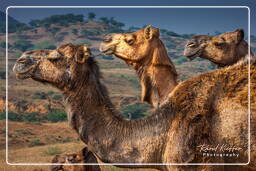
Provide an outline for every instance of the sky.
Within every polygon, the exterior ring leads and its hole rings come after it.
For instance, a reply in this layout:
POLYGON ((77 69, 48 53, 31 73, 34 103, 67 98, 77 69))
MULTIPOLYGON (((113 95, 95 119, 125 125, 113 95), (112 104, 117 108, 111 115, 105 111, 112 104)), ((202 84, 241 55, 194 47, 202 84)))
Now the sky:
MULTIPOLYGON (((141 27, 150 24, 156 27, 162 28, 174 31, 181 34, 188 34, 192 33, 199 34, 204 34, 213 33, 217 31, 223 32, 232 31, 238 28, 243 28, 247 33, 248 27, 248 8, 237 8, 233 9, 229 8, 215 9, 211 8, 205 9, 199 8, 195 9, 181 8, 167 8, 161 9, 157 8, 145 9, 142 8, 138 9, 129 8, 117 9, 119 8, 112 9, 100 8, 102 9, 84 8, 75 9, 67 8, 62 9, 58 8, 45 9, 18 8, 12 8, 8 10, 9 15, 22 22, 28 22, 32 19, 44 18, 51 15, 58 14, 64 14, 68 13, 81 14, 85 15, 89 12, 95 12, 98 18, 103 16, 110 17, 115 17, 115 19, 126 24, 126 27, 133 26, 141 27)), ((225 6, 229 5, 234 6, 247 6, 250 8, 251 16, 251 26, 252 34, 256 35, 256 0, 191 0, 187 1, 183 0, 169 0, 171 1, 163 0, 132 0, 122 1, 110 0, 106 1, 98 0, 89 1, 81 0, 63 0, 59 1, 53 0, 36 1, 32 0, 1 0, 0 10, 5 12, 6 8, 9 6, 43 6, 41 5, 49 6, 53 5, 54 6, 81 6, 79 5, 88 6, 118 6, 128 6, 126 5, 135 6, 170 6, 201 5, 199 6, 206 5, 225 6)))

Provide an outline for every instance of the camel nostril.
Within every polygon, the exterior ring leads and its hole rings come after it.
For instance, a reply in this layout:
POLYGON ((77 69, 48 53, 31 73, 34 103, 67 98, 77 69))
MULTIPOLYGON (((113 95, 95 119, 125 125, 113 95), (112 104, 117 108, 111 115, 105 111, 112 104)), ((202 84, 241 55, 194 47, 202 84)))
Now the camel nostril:
POLYGON ((20 57, 17 61, 17 62, 22 63, 26 63, 28 58, 26 57, 20 57))
POLYGON ((197 42, 193 41, 189 41, 191 42, 188 42, 186 46, 189 47, 193 47, 197 46, 197 42))

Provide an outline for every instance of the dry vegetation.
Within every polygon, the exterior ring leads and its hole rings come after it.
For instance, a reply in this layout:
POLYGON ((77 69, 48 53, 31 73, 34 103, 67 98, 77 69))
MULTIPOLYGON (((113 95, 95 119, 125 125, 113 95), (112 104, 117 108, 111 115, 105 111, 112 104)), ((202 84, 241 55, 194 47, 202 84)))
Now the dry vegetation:
MULTIPOLYGON (((37 48, 44 47, 46 43, 56 46, 70 42, 80 44, 89 44, 100 66, 103 76, 103 82, 107 87, 112 100, 118 108, 131 112, 135 110, 133 104, 138 108, 140 102, 139 98, 140 92, 140 87, 136 76, 134 70, 130 68, 122 61, 115 58, 111 59, 105 59, 99 54, 98 47, 101 40, 107 30, 101 22, 94 22, 82 23, 78 22, 64 27, 57 24, 51 25, 50 28, 56 27, 60 28, 57 33, 53 35, 48 32, 47 28, 41 27, 37 28, 32 31, 28 30, 17 34, 12 32, 9 36, 9 43, 12 45, 19 40, 27 40, 37 48), (99 30, 99 34, 92 37, 87 37, 79 31, 88 30, 99 30), (78 33, 74 34, 74 29, 78 30, 78 33)), ((74 132, 66 122, 61 122, 53 123, 45 120, 34 122, 27 121, 21 122, 9 122, 9 162, 42 162, 50 162, 53 156, 58 153, 75 152, 80 150, 83 146, 74 132)), ((9 107, 10 111, 15 112, 20 115, 31 113, 31 117, 38 116, 46 117, 51 109, 59 109, 63 110, 61 103, 60 93, 55 89, 49 86, 45 86, 31 80, 17 81, 11 69, 15 61, 20 55, 22 51, 12 46, 9 50, 9 78, 8 90, 9 96, 9 107)), ((177 69, 179 75, 179 79, 183 80, 214 68, 209 62, 198 60, 191 62, 184 57, 177 57, 182 55, 183 48, 186 42, 185 38, 165 35, 167 36, 161 36, 177 69)), ((0 170, 7 171, 40 171, 49 170, 49 166, 8 166, 5 162, 5 122, 0 120, 0 170)), ((5 107, 4 101, 5 93, 5 79, 0 77, 0 111, 3 118, 5 107)), ((0 47, 0 72, 5 72, 5 48, 0 47)), ((130 169, 121 169, 108 166, 103 171, 127 171, 130 169)), ((5 34, 0 34, 0 41, 4 42, 5 38, 5 34)), ((255 48, 256 44, 254 41, 251 45, 255 48)), ((148 107, 142 109, 148 111, 148 107)))

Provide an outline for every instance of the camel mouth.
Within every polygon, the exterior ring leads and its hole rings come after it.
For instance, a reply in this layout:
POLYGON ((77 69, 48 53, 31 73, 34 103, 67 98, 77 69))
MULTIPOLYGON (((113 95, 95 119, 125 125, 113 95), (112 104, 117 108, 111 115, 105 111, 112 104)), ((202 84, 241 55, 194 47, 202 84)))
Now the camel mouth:
POLYGON ((200 56, 201 52, 201 49, 200 48, 196 48, 196 49, 190 47, 186 47, 184 51, 184 56, 191 60, 195 59, 195 58, 200 56))
POLYGON ((36 67, 36 66, 33 62, 32 60, 28 60, 27 58, 27 60, 19 58, 15 64, 13 68, 13 72, 15 73, 17 79, 27 79, 31 77, 36 67))
POLYGON ((101 44, 99 50, 100 52, 106 55, 111 55, 115 53, 115 47, 113 46, 107 46, 103 44, 101 44))

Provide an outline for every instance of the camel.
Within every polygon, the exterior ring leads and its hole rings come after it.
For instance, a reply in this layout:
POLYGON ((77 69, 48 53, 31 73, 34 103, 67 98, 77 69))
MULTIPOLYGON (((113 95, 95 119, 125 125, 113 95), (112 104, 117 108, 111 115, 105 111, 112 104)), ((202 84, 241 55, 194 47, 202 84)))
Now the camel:
POLYGON ((100 51, 108 56, 113 54, 117 57, 124 60, 127 64, 132 66, 135 69, 140 81, 141 87, 142 87, 141 98, 142 102, 147 102, 156 108, 161 104, 171 91, 176 87, 178 83, 177 78, 177 73, 175 67, 172 62, 167 53, 165 46, 159 38, 159 29, 153 27, 149 25, 144 29, 139 30, 133 33, 115 33, 107 35, 103 40, 100 46, 100 51))
MULTIPOLYGON (((244 32, 242 29, 238 29, 233 32, 227 32, 216 36, 202 35, 198 35, 193 37, 189 40, 188 41, 185 47, 184 54, 185 56, 191 60, 195 59, 196 57, 200 57, 206 59, 207 59, 214 63, 220 67, 230 66, 230 65, 234 64, 247 55, 249 51, 248 45, 246 41, 244 39, 244 32)), ((250 49, 250 55, 252 56, 254 55, 252 51, 250 49)))
MULTIPOLYGON (((146 53, 144 50, 144 43, 136 44, 134 42, 139 40, 132 40, 133 44, 128 43, 127 39, 138 37, 138 34, 146 33, 154 30, 156 37, 155 41, 159 41, 159 33, 157 29, 150 27, 152 26, 147 26, 145 30, 140 30, 137 32, 129 34, 124 34, 120 33, 107 35, 104 39, 101 45, 100 49, 103 53, 108 54, 112 54, 119 58, 124 60, 127 63, 133 66, 137 72, 138 70, 138 66, 143 66, 143 67, 147 66, 152 63, 153 54, 146 57, 144 57, 148 60, 136 60, 139 59, 143 59, 140 54, 146 53), (134 53, 135 50, 139 55, 132 56, 134 53)), ((243 30, 238 30, 231 33, 224 33, 222 36, 226 37, 225 41, 229 43, 230 48, 223 49, 221 48, 212 48, 207 50, 214 50, 213 53, 208 53, 208 59, 215 58, 213 55, 220 54, 224 57, 218 59, 226 59, 225 56, 230 58, 234 55, 233 51, 237 50, 235 55, 238 59, 242 59, 246 56, 248 47, 247 43, 243 39, 243 30), (235 38, 240 39, 238 44, 234 40, 235 38)), ((194 44, 201 41, 193 40, 197 37, 202 37, 200 36, 195 36, 192 40, 188 41, 188 42, 185 48, 185 54, 190 54, 194 55, 192 48, 198 48, 194 44)), ((161 85, 160 89, 161 88, 165 89, 166 85, 164 84, 167 82, 162 82, 162 80, 157 79, 155 84, 161 85)), ((252 114, 251 121, 252 125, 251 130, 255 129, 256 122, 256 118, 252 114)), ((228 60, 221 62, 226 66, 233 64, 234 63, 228 63, 227 64, 228 60)), ((174 75, 170 72, 166 72, 165 75, 168 79, 168 74, 172 74, 169 77, 171 77, 174 75)), ((145 42, 148 40, 145 38, 140 40, 141 42, 145 42)), ((169 58, 165 54, 161 59, 169 58)), ((200 51, 201 55, 205 51, 200 51)), ((164 98, 159 100, 164 102, 164 98)), ((163 46, 164 51, 163 55, 166 51, 163 46)), ((253 149, 256 149, 256 147, 253 146, 253 149)), ((218 40, 216 37, 215 39, 214 41, 218 40)), ((209 40, 208 44, 212 41, 209 40)), ((154 52, 150 51, 149 54, 154 52)), ((252 51, 250 55, 253 55, 252 51)), ((255 155, 251 157, 256 157, 255 155)), ((253 142, 256 142, 254 139, 253 142)), ((231 59, 233 60, 237 58, 231 59)), ((255 132, 254 135, 255 138, 255 132)), ((142 37, 144 36, 139 36, 142 37)), ((157 66, 160 67, 162 66, 157 66)))
MULTIPOLYGON (((80 152, 71 154, 57 155, 53 158, 52 163, 67 163, 65 164, 74 163, 78 163, 82 164, 87 163, 97 163, 97 160, 95 156, 85 147, 80 152)), ((97 165, 53 165, 51 170, 54 171, 99 171, 102 169, 97 165)))
MULTIPOLYGON (((248 135, 247 124, 248 119, 247 112, 248 103, 247 99, 248 95, 247 86, 248 66, 246 62, 241 62, 235 65, 203 74, 180 83, 169 95, 165 102, 149 116, 135 120, 127 120, 120 117, 110 100, 105 86, 101 83, 99 69, 94 59, 88 55, 88 48, 83 46, 73 45, 64 45, 55 50, 40 50, 25 52, 17 61, 13 69, 18 79, 26 79, 31 78, 36 81, 43 83, 47 83, 57 88, 63 93, 66 104, 66 110, 68 114, 68 120, 70 124, 78 133, 83 141, 88 146, 88 150, 94 153, 97 158, 106 163, 121 163, 120 167, 143 168, 154 168, 165 171, 169 170, 221 170, 224 166, 210 166, 154 165, 151 163, 172 163, 233 162, 247 162, 247 139, 248 135), (218 158, 203 156, 202 146, 207 145, 214 146, 218 144, 225 144, 237 147, 235 152, 240 155, 236 158, 218 158), (142 163, 142 165, 129 165, 125 163, 142 163)), ((256 89, 256 61, 251 63, 251 89, 256 89)), ((251 109, 256 110, 255 100, 256 100, 255 92, 252 91, 251 102, 251 109)))

